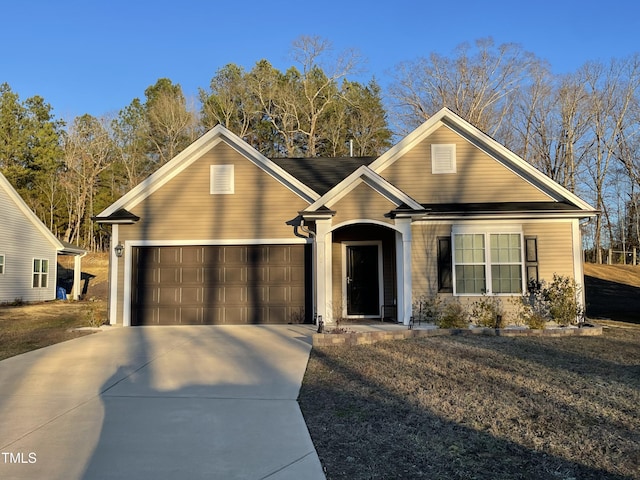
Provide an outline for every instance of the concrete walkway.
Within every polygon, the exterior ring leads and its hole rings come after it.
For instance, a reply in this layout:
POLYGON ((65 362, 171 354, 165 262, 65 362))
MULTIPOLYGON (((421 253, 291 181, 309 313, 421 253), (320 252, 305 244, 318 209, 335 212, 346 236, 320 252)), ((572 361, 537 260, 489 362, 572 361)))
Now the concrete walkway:
POLYGON ((308 359, 314 326, 249 326, 109 328, 105 331, 4 360, 0 364, 0 479, 201 479, 325 479, 321 466, 296 400, 308 359))

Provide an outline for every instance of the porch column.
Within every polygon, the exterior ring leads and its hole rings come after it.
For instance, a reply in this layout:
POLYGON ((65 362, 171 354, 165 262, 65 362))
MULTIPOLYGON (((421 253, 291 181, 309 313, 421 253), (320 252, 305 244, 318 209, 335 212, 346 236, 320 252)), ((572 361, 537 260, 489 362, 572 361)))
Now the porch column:
POLYGON ((412 257, 411 244, 412 240, 411 225, 411 218, 395 218, 396 232, 396 257, 398 300, 397 298, 398 322, 408 325, 412 314, 412 257))
POLYGON ((585 312, 586 307, 585 288, 584 281, 584 273, 582 257, 582 236, 578 219, 572 220, 573 252, 574 279, 580 290, 576 294, 578 303, 585 312))
POLYGON ((332 308, 332 234, 330 230, 332 225, 331 218, 316 219, 316 284, 317 314, 322 317, 325 324, 329 323, 333 323, 332 308))
POLYGON ((83 254, 74 256, 74 277, 72 293, 72 300, 79 300, 81 295, 82 288, 81 277, 81 260, 86 254, 87 253, 83 254))

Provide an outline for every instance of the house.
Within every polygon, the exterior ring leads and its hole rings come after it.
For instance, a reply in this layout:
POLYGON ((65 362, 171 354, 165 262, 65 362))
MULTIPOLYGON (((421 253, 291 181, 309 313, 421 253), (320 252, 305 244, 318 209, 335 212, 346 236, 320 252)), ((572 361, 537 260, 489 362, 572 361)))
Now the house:
POLYGON ((6 303, 18 300, 25 302, 55 300, 57 295, 57 255, 74 255, 74 276, 72 297, 77 300, 80 295, 81 277, 81 258, 86 254, 84 250, 57 239, 28 206, 4 176, 0 172, 0 217, 2 224, 0 231, 0 303, 6 303))
POLYGON ((468 301, 485 294, 509 297, 523 293, 529 279, 552 279, 554 272, 583 282, 580 221, 596 215, 592 207, 449 110, 444 108, 379 158, 315 159, 268 159, 223 127, 218 125, 97 216, 97 221, 112 225, 110 296, 110 322, 124 325, 284 323, 313 320, 316 314, 328 323, 337 318, 391 318, 408 325, 415 299, 436 294, 468 301))

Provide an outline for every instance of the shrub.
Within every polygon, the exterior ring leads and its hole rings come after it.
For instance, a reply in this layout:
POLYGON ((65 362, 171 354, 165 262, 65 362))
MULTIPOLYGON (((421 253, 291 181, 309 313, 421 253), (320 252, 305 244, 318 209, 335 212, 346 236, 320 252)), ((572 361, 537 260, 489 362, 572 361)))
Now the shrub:
POLYGON ((458 301, 454 300, 445 304, 440 315, 437 320, 437 325, 441 328, 465 328, 469 325, 468 314, 464 306, 458 301))
POLYGON ((577 296, 580 290, 574 279, 554 274, 552 283, 542 291, 549 305, 549 311, 552 318, 560 325, 565 326, 577 323, 583 317, 583 311, 581 307, 578 303, 577 296))
POLYGON ((502 328, 503 326, 504 311, 502 307, 502 303, 500 298, 493 296, 483 296, 481 299, 473 303, 471 314, 477 325, 492 328, 502 328))
POLYGON ((84 308, 84 313, 85 319, 89 327, 96 328, 101 326, 106 323, 106 319, 103 312, 102 307, 99 303, 88 303, 84 308))
POLYGON ((416 322, 417 321, 431 321, 437 324, 443 308, 442 301, 438 296, 427 297, 426 295, 420 295, 414 302, 412 306, 412 314, 416 322))
POLYGON ((527 325, 533 329, 543 329, 548 321, 554 320, 560 325, 565 326, 576 323, 582 316, 583 312, 577 300, 579 289, 574 280, 567 277, 554 274, 552 284, 547 284, 544 280, 540 282, 530 282, 527 290, 518 301, 518 313, 527 325))

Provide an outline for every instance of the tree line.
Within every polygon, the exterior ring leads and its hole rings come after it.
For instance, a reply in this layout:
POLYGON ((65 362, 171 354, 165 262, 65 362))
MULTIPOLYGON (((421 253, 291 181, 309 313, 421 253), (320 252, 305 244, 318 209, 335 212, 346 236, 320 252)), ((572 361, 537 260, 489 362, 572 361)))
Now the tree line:
POLYGON ((214 126, 221 123, 268 157, 309 157, 376 156, 445 105, 562 185, 592 203, 602 214, 584 227, 589 248, 639 246, 640 220, 638 207, 640 180, 640 55, 606 61, 588 62, 572 73, 554 74, 547 62, 516 44, 496 44, 489 38, 462 45, 448 55, 437 53, 397 64, 384 91, 374 78, 365 83, 351 80, 360 73, 362 60, 354 49, 334 54, 327 39, 303 36, 292 42, 292 66, 283 72, 261 59, 249 70, 231 63, 216 70, 208 86, 199 90, 197 101, 187 100, 180 85, 162 77, 116 114, 97 117, 85 114, 66 124, 54 115, 52 106, 38 95, 22 101, 7 83, 0 85, 0 170, 50 229, 63 240, 94 250, 105 248, 108 236, 90 219, 214 126))

